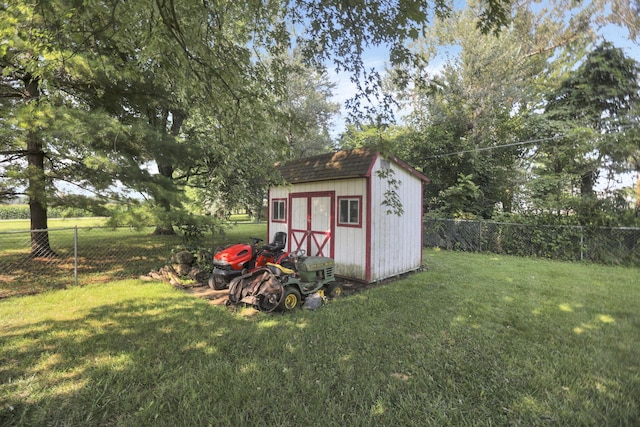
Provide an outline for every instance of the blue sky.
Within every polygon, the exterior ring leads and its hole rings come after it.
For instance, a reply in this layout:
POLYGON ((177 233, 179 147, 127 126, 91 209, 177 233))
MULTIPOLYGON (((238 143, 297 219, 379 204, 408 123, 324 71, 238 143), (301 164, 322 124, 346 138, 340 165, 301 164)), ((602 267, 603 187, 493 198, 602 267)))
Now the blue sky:
MULTIPOLYGON (((334 125, 331 134, 335 141, 344 130, 346 117, 347 115, 344 109, 345 101, 355 95, 356 91, 355 85, 349 80, 349 76, 344 74, 337 74, 330 69, 329 74, 330 79, 337 85, 334 91, 334 95, 333 100, 342 106, 340 115, 333 121, 334 125)), ((608 25, 597 32, 601 37, 612 43, 617 47, 623 49, 625 55, 640 62, 640 41, 636 42, 629 39, 627 29, 612 25, 608 25)), ((376 68, 379 72, 383 73, 388 60, 388 50, 384 47, 372 47, 366 51, 364 59, 366 68, 376 68)), ((615 181, 609 182, 603 176, 597 186, 597 190, 603 190, 610 186, 616 188, 632 186, 636 180, 640 178, 635 172, 618 176, 619 183, 615 181)), ((435 59, 431 64, 434 73, 446 62, 446 56, 452 52, 443 52, 442 56, 435 59)))
MULTIPOLYGON (((344 108, 345 101, 354 96, 356 92, 356 87, 350 80, 348 75, 336 73, 329 67, 329 77, 336 85, 334 92, 333 101, 339 103, 342 107, 340 116, 335 119, 331 135, 335 139, 344 131, 346 115, 344 108)), ((622 48, 627 56, 635 59, 640 62, 640 41, 636 42, 629 39, 627 29, 612 25, 608 25, 598 32, 603 38, 612 43, 617 47, 622 48)), ((383 73, 388 60, 388 48, 377 46, 366 50, 364 58, 366 68, 374 68, 383 73)), ((431 65, 434 73, 446 62, 446 55, 451 52, 443 52, 443 56, 435 59, 431 65)))

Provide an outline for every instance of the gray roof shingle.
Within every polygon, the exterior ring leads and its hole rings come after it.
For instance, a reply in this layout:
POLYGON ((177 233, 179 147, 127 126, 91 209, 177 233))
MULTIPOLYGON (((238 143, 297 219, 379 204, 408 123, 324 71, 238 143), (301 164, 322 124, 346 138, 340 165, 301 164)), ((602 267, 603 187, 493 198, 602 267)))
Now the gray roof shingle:
MULTIPOLYGON (((285 181, 291 184, 320 181, 353 178, 366 177, 370 175, 371 169, 376 159, 380 155, 377 151, 360 147, 359 149, 347 150, 324 154, 297 160, 293 160, 278 166, 278 168, 285 181)), ((426 177, 400 160, 392 156, 389 158, 422 180, 428 182, 426 177)))

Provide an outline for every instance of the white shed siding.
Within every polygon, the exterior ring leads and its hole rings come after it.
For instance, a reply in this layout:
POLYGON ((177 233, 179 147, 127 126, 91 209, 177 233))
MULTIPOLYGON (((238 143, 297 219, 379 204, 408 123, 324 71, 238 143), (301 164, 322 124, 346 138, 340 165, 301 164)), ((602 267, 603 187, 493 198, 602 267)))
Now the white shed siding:
POLYGON ((367 223, 366 208, 367 204, 366 195, 367 179, 361 178, 359 179, 347 179, 333 182, 332 184, 336 193, 336 218, 334 256, 336 263, 336 274, 362 280, 366 280, 366 241, 367 223), (361 210, 361 223, 359 227, 353 227, 341 226, 339 223, 339 198, 347 196, 356 197, 362 197, 361 210))
POLYGON ((286 232, 288 235, 288 220, 291 210, 288 200, 288 191, 286 187, 276 187, 269 190, 268 211, 268 234, 267 239, 271 241, 276 232, 286 232), (286 207, 286 214, 287 222, 273 222, 272 219, 271 204, 273 199, 283 199, 287 200, 286 207))
MULTIPOLYGON (((278 231, 290 232, 289 227, 292 219, 297 223, 301 221, 300 215, 306 216, 306 209, 298 205, 303 200, 290 195, 333 192, 335 197, 334 204, 334 258, 336 262, 336 274, 366 281, 366 247, 367 217, 366 212, 367 200, 366 196, 367 180, 363 178, 296 184, 283 187, 271 188, 269 195, 269 204, 274 199, 287 199, 287 219, 285 223, 271 221, 271 215, 269 219, 269 229, 270 239, 278 231), (338 224, 339 206, 338 201, 345 196, 362 197, 362 203, 360 207, 362 211, 360 227, 346 227, 338 224)), ((289 236, 288 248, 291 249, 291 237, 289 236)))
POLYGON ((370 280, 375 281, 417 269, 421 266, 422 238, 422 182, 406 170, 392 162, 388 162, 383 166, 380 156, 376 161, 371 175, 372 219, 371 231, 372 235, 370 248, 371 254, 370 264, 371 272, 370 280), (394 213, 386 214, 387 207, 381 204, 385 198, 385 191, 389 188, 387 179, 378 177, 377 172, 386 167, 391 167, 394 172, 393 179, 399 181, 399 187, 396 191, 401 201, 404 212, 400 217, 394 213))
MULTIPOLYGON (((269 208, 274 199, 286 200, 286 221, 273 222, 270 210, 268 227, 270 240, 276 232, 283 231, 289 236, 287 248, 291 250, 298 246, 333 257, 336 263, 336 275, 372 282, 380 280, 420 268, 422 260, 422 188, 424 176, 411 173, 404 164, 399 164, 392 160, 387 161, 380 155, 369 157, 373 163, 370 169, 363 169, 361 161, 358 178, 325 179, 321 181, 297 183, 271 189, 269 195, 269 208), (385 193, 389 188, 388 180, 377 175, 379 170, 391 167, 394 172, 392 178, 399 182, 399 187, 396 191, 402 204, 403 213, 400 217, 392 213, 386 214, 387 207, 382 204, 385 199, 385 193), (343 197, 361 199, 359 224, 340 225, 340 202, 343 197), (307 222, 307 214, 312 214, 310 226, 307 222), (326 231, 333 231, 330 240, 326 231)), ((298 170, 297 180, 305 180, 298 170)))

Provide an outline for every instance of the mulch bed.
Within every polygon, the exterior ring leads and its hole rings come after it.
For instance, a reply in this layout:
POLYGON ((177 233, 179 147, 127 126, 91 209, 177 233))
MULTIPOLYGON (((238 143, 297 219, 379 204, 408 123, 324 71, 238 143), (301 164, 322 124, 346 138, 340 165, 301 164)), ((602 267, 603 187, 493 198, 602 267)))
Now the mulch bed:
MULTIPOLYGON (((228 289, 220 290, 216 290, 212 289, 206 285, 200 284, 192 286, 184 287, 185 291, 197 297, 208 299, 213 305, 224 305, 226 302, 228 294, 228 289)), ((402 275, 372 283, 349 280, 342 278, 336 278, 338 282, 342 284, 345 296, 352 295, 365 290, 384 285, 402 278, 411 273, 407 273, 402 275)))

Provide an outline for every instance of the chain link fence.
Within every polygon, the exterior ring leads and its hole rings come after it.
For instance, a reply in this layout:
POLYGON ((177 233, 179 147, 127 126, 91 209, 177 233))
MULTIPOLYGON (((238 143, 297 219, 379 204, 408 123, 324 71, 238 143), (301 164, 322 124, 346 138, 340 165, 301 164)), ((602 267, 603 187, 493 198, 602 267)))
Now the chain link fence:
MULTIPOLYGON (((58 289, 73 285, 82 285, 143 276, 167 264, 175 248, 183 244, 182 237, 152 235, 153 228, 140 229, 92 227, 88 228, 67 228, 27 231, 0 231, 0 298, 37 293, 52 289, 58 289)), ((587 261, 605 264, 640 266, 640 228, 593 228, 574 226, 551 226, 443 219, 428 219, 424 225, 424 246, 475 252, 488 252, 529 257, 540 257, 570 261, 587 261)), ((211 247, 212 242, 201 242, 200 247, 211 247)))
POLYGON ((635 266, 640 266, 640 228, 622 227, 593 227, 571 226, 531 225, 485 221, 454 220, 448 219, 427 219, 424 225, 424 246, 453 250, 476 252, 486 252, 531 257, 540 257, 570 261, 587 261, 601 264, 635 266))
POLYGON ((139 277, 166 264, 174 248, 183 242, 180 236, 160 236, 152 235, 153 228, 132 229, 128 228, 105 228, 101 227, 77 228, 22 231, 0 231, 0 298, 37 293, 52 289, 58 289, 73 285, 106 282, 113 280, 139 277))

